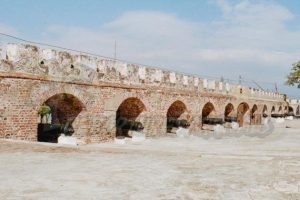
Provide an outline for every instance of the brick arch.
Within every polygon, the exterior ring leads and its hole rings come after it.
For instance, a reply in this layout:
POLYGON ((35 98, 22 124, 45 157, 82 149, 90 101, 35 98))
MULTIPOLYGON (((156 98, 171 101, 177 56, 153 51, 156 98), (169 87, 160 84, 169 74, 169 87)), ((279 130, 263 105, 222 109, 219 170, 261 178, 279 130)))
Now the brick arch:
POLYGON ((144 123, 148 123, 143 120, 143 114, 146 110, 146 107, 142 100, 136 97, 129 97, 122 101, 118 107, 117 111, 116 112, 115 123, 116 137, 121 136, 130 137, 130 135, 131 131, 135 131, 138 130, 134 128, 133 123, 140 123, 139 127, 144 127, 144 123))
POLYGON ((69 94, 77 98, 82 104, 84 108, 85 111, 87 108, 88 103, 89 99, 80 91, 76 89, 74 89, 58 88, 57 89, 51 88, 50 92, 49 90, 42 91, 38 97, 37 101, 36 99, 37 104, 36 105, 37 109, 45 102, 53 96, 57 95, 58 94, 69 94))
POLYGON ((243 118, 245 117, 247 112, 249 111, 250 107, 248 103, 246 102, 242 102, 238 105, 237 110, 237 120, 239 124, 239 125, 241 128, 244 124, 245 119, 243 118))
POLYGON ((268 117, 268 107, 265 103, 262 107, 262 108, 261 112, 263 117, 265 118, 268 117))
POLYGON ((165 116, 166 122, 166 131, 167 133, 171 133, 175 130, 180 127, 189 128, 190 124, 193 120, 193 119, 187 109, 187 104, 180 100, 175 100, 169 105, 165 116))
POLYGON ((216 109, 215 108, 214 104, 211 102, 207 102, 207 104, 206 102, 202 108, 202 112, 201 110, 202 115, 202 119, 205 118, 209 117, 210 116, 216 114, 214 113, 216 109))
POLYGON ((254 114, 259 111, 258 108, 257 104, 253 104, 252 108, 251 109, 251 115, 254 114))
POLYGON ((278 108, 278 113, 281 113, 283 110, 282 106, 280 105, 278 108))
POLYGON ((144 103, 138 98, 134 97, 129 97, 122 101, 122 102, 119 106, 116 112, 117 112, 117 117, 121 116, 131 120, 135 120, 142 112, 146 111, 146 107, 144 103))
POLYGON ((167 118, 170 117, 177 118, 175 119, 182 118, 184 114, 188 112, 186 104, 182 101, 181 100, 177 100, 173 102, 169 105, 169 106, 166 113, 167 118))
POLYGON ((58 124, 64 124, 69 121, 73 122, 80 112, 86 109, 85 105, 75 96, 71 94, 65 93, 60 93, 54 95, 47 99, 44 103, 50 107, 52 111, 52 119, 53 123, 58 124))
MULTIPOLYGON (((33 101, 32 110, 32 115, 36 120, 33 126, 33 130, 38 130, 38 111, 41 105, 49 99, 54 96, 58 94, 66 94, 74 96, 80 103, 81 101, 82 109, 78 115, 73 122, 72 125, 75 131, 73 135, 74 136, 79 139, 81 139, 88 143, 90 140, 90 128, 92 121, 90 117, 91 115, 92 106, 91 95, 86 95, 86 91, 79 87, 75 85, 59 85, 52 86, 54 85, 49 85, 42 87, 38 87, 32 91, 32 103, 33 101)), ((37 134, 36 131, 34 138, 37 134)))
POLYGON ((234 113, 235 109, 233 104, 231 103, 227 103, 229 104, 226 104, 224 111, 224 117, 226 117, 234 115, 234 113))
POLYGON ((139 94, 130 92, 128 93, 118 93, 110 98, 110 99, 105 102, 107 108, 112 111, 116 112, 121 104, 128 99, 134 99, 132 98, 138 99, 142 102, 145 107, 145 111, 149 111, 153 110, 150 108, 154 105, 151 105, 151 99, 147 98, 144 98, 146 97, 139 94))
MULTIPOLYGON (((38 141, 47 142, 56 142, 61 133, 61 132, 58 130, 62 128, 57 128, 57 130, 49 130, 51 129, 48 124, 54 124, 50 127, 63 127, 67 124, 70 124, 68 130, 73 130, 72 135, 78 136, 81 128, 82 120, 85 116, 81 114, 86 110, 86 106, 81 102, 79 98, 71 94, 63 92, 64 93, 57 93, 51 96, 51 94, 47 95, 47 99, 42 104, 49 106, 51 110, 51 118, 48 116, 46 121, 43 121, 44 117, 40 121, 37 126, 37 135, 38 141)), ((38 112, 39 108, 35 111, 38 112)), ((40 118, 43 116, 39 116, 40 118)))
POLYGON ((275 114, 276 110, 276 106, 274 104, 271 109, 271 114, 275 114))
POLYGON ((160 109, 162 109, 164 114, 162 115, 167 116, 168 110, 175 102, 180 102, 185 105, 186 111, 185 109, 185 114, 189 115, 193 113, 193 111, 199 110, 198 109, 198 107, 199 103, 195 103, 195 99, 191 98, 184 98, 181 96, 170 96, 161 101, 161 105, 160 109), (192 108, 193 108, 193 110, 189 109, 192 108), (194 103, 196 104, 193 104, 194 103))
POLYGON ((288 106, 288 111, 286 112, 291 113, 295 114, 295 111, 293 107, 292 106, 288 106))
POLYGON ((258 118, 260 118, 259 109, 257 105, 258 104, 253 104, 252 108, 251 109, 249 114, 250 116, 250 124, 260 124, 256 121, 258 121, 258 118))

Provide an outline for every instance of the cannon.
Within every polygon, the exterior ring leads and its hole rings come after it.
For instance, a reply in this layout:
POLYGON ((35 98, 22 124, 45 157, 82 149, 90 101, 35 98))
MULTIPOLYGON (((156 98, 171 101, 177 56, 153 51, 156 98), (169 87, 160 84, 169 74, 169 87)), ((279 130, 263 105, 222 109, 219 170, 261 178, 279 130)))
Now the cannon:
POLYGON ((65 123, 67 124, 38 124, 38 141, 43 142, 51 142, 55 143, 57 142, 57 138, 61 135, 59 134, 72 135, 74 132, 74 130, 70 122, 65 123))
POLYGON ((219 124, 223 124, 224 122, 222 118, 203 118, 202 121, 203 124, 214 125, 219 124))
POLYGON ((180 119, 172 118, 168 118, 167 121, 167 129, 177 128, 181 127, 184 128, 188 128, 190 125, 188 121, 184 119, 178 120, 180 119))
POLYGON ((264 113, 263 112, 263 117, 266 118, 268 117, 268 114, 264 113))
POLYGON ((283 114, 271 114, 271 117, 274 118, 283 118, 287 115, 283 114))
POLYGON ((140 122, 133 120, 128 119, 123 117, 119 117, 117 120, 116 126, 117 130, 117 135, 115 136, 128 136, 128 132, 129 130, 136 131, 142 131, 144 128, 143 124, 140 122))
POLYGON ((225 118, 225 122, 229 122, 229 123, 233 122, 237 122, 237 117, 233 117, 227 116, 225 118))
POLYGON ((285 115, 287 116, 290 117, 288 116, 293 116, 294 118, 295 114, 293 112, 289 112, 285 115))

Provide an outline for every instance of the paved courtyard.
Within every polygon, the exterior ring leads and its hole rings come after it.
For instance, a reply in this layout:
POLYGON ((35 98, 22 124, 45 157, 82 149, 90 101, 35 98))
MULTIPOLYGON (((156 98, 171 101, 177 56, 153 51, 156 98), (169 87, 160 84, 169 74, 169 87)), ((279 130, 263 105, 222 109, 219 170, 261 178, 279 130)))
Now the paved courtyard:
POLYGON ((0 200, 26 199, 62 199, 148 199, 229 199, 250 200, 265 199, 300 200, 300 120, 288 121, 281 127, 277 127, 273 133, 264 138, 243 136, 239 137, 225 137, 221 139, 205 139, 194 136, 187 138, 169 137, 153 139, 148 139, 141 143, 128 143, 124 145, 120 145, 112 143, 86 145, 76 147, 64 146, 56 144, 22 142, 1 140, 0 145, 0 200))

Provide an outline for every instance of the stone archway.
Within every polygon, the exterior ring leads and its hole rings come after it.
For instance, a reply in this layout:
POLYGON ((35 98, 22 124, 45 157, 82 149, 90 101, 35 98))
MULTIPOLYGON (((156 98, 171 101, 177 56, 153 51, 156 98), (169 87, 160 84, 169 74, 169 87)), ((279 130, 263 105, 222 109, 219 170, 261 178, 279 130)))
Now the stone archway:
POLYGON ((259 113, 258 112, 258 106, 255 104, 254 104, 250 112, 250 125, 254 125, 261 124, 261 119, 262 115, 259 113))
POLYGON ((187 113, 187 108, 185 104, 182 102, 183 101, 177 100, 170 105, 167 111, 167 132, 172 132, 172 129, 182 127, 186 128, 190 125, 188 121, 189 119, 189 117, 187 113))
POLYGON ((245 115, 248 111, 249 109, 249 105, 247 103, 243 102, 241 103, 240 103, 237 109, 237 121, 240 127, 243 127, 245 122, 245 115))
POLYGON ((75 120, 85 107, 81 101, 78 98, 71 94, 65 93, 60 93, 54 95, 46 100, 40 107, 38 112, 39 116, 38 131, 38 141, 43 142, 49 142, 56 143, 59 136, 63 133, 67 135, 70 135, 77 131, 73 127, 73 125, 75 120))
POLYGON ((202 130, 204 125, 211 125, 222 124, 224 122, 223 118, 218 117, 216 112, 215 107, 211 102, 209 102, 205 104, 202 109, 202 130))
POLYGON ((143 130, 144 127, 140 119, 142 112, 146 111, 146 108, 143 102, 139 99, 134 97, 131 97, 126 99, 121 103, 116 112, 116 137, 122 136, 126 137, 130 137, 130 131, 139 131, 143 130))
POLYGON ((298 105, 296 111, 296 115, 300 115, 300 105, 298 105))
POLYGON ((273 106, 272 105, 271 114, 274 114, 276 111, 275 106, 273 106))
POLYGON ((210 117, 209 116, 215 109, 214 105, 211 103, 209 102, 205 104, 202 110, 202 119, 206 118, 210 117))
POLYGON ((278 114, 282 114, 282 106, 279 106, 278 110, 278 114))
POLYGON ((264 105, 263 108, 262 112, 262 116, 263 118, 267 118, 269 115, 268 114, 268 110, 267 105, 264 105))
POLYGON ((294 116, 295 115, 294 110, 294 108, 290 106, 289 105, 287 115, 290 116, 294 116))
POLYGON ((234 115, 234 107, 232 103, 228 103, 225 108, 224 114, 225 122, 235 122, 237 121, 237 117, 235 116, 234 115))

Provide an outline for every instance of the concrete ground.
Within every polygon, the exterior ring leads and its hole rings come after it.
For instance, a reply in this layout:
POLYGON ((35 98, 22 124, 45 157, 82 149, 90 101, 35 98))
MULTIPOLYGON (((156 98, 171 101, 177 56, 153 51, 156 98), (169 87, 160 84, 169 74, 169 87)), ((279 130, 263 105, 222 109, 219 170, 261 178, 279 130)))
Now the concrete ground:
POLYGON ((149 139, 141 143, 128 143, 124 145, 109 143, 71 147, 54 144, 21 142, 0 140, 0 200, 26 199, 62 199, 86 199, 138 199, 206 199, 251 200, 264 199, 300 200, 300 120, 289 121, 280 128, 276 128, 273 133, 264 138, 243 136, 239 137, 227 137, 220 139, 205 139, 197 137, 182 138, 170 137, 155 139, 149 139))

